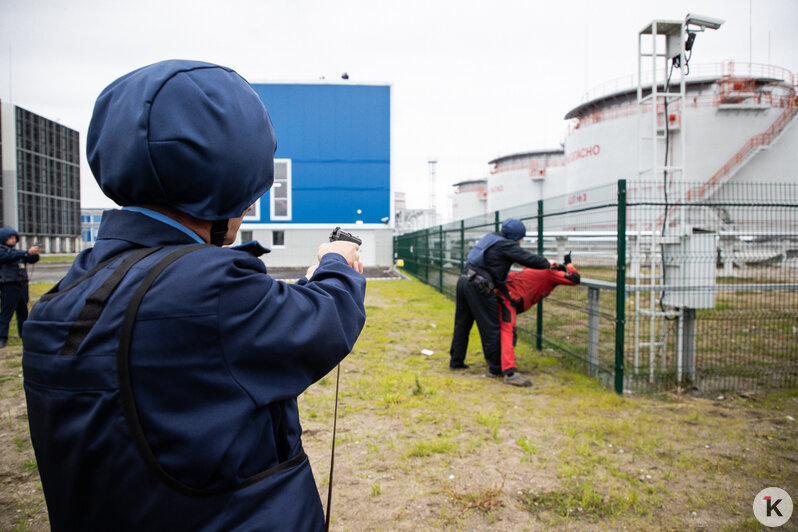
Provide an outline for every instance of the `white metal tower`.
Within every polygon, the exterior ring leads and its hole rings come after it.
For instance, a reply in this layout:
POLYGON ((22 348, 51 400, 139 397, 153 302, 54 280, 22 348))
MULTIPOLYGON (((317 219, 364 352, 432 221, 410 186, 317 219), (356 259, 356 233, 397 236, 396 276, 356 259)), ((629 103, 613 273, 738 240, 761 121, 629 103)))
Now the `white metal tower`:
MULTIPOLYGON (((678 319, 676 347, 678 381, 682 376, 684 366, 691 379, 693 370, 694 337, 685 341, 685 315, 690 320, 694 319, 695 300, 686 300, 682 294, 666 296, 664 290, 675 279, 666 280, 666 274, 671 276, 682 264, 669 258, 679 255, 685 246, 693 246, 696 240, 684 222, 685 209, 671 209, 684 195, 689 177, 685 174, 686 133, 685 112, 686 78, 696 32, 719 28, 723 21, 688 13, 683 21, 655 20, 641 30, 638 36, 638 176, 640 180, 661 181, 664 205, 655 225, 645 232, 638 230, 632 235, 632 274, 638 287, 635 293, 635 328, 634 369, 637 374, 641 348, 648 348, 650 379, 653 379, 657 353, 664 370, 666 364, 667 320, 678 319), (641 307, 642 259, 648 257, 647 275, 649 299, 647 307, 641 307), (643 341, 640 331, 642 318, 649 321, 648 341, 643 341), (645 65, 650 66, 650 74, 647 78, 643 71, 645 65), (655 332, 661 323, 661 335, 655 332)), ((686 325, 688 331, 694 330, 692 321, 686 325)), ((685 282, 690 278, 682 274, 681 281, 685 282)))

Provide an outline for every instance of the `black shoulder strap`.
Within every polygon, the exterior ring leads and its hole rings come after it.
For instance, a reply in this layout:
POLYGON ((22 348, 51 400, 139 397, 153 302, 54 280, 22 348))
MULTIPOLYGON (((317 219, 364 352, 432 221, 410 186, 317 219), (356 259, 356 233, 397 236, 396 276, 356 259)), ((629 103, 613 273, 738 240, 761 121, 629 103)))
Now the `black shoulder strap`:
MULTIPOLYGON (((159 247, 141 248, 129 253, 121 263, 108 277, 99 288, 94 291, 86 300, 76 321, 72 323, 65 343, 60 355, 69 356, 75 355, 79 347, 89 333, 99 317, 107 301, 129 270, 138 262, 160 249, 159 247)), ((85 278, 95 273, 103 263, 101 263, 70 286, 67 290, 85 278)), ((115 257, 104 262, 112 261, 115 257)))
MULTIPOLYGON (((145 437, 138 414, 133 393, 130 371, 130 353, 137 312, 145 295, 153 283, 166 267, 184 255, 205 247, 211 247, 205 243, 180 248, 166 256, 152 268, 136 290, 128 306, 122 326, 117 356, 117 370, 120 395, 127 425, 140 456, 150 470, 166 485, 179 493, 193 497, 206 497, 233 492, 242 489, 268 477, 298 465, 307 457, 301 447, 297 454, 273 467, 247 478, 239 484, 210 489, 199 489, 186 485, 165 471, 157 460, 145 437)), ((278 435, 279 439, 287 439, 284 419, 279 420, 278 435)))
POLYGON ((129 251, 127 249, 126 251, 111 257, 101 262, 80 277, 63 290, 60 289, 62 279, 57 283, 47 292, 40 297, 38 301, 47 301, 73 288, 85 280, 91 277, 129 251))

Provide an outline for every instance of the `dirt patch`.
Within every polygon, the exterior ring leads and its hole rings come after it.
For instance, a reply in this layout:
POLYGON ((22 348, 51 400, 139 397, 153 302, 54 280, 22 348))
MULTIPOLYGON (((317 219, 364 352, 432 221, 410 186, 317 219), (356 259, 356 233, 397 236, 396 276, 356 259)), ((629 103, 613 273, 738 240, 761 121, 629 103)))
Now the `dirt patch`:
MULTIPOLYGON (((340 412, 332 509, 334 530, 417 529, 477 530, 624 529, 735 530, 755 526, 750 504, 761 487, 777 484, 794 493, 798 485, 797 447, 793 440, 798 433, 798 395, 791 392, 775 394, 771 405, 734 395, 719 400, 675 394, 621 398, 583 377, 564 371, 550 355, 541 357, 526 344, 519 347, 519 368, 534 381, 532 388, 518 389, 486 377, 477 334, 472 335, 468 360, 473 368, 456 374, 447 369, 450 327, 429 325, 450 321, 453 309, 424 304, 425 289, 370 286, 367 302, 371 310, 365 333, 352 355, 342 364, 340 412), (397 299, 414 301, 410 308, 389 304, 397 299), (419 354, 425 348, 436 352, 430 358, 419 354)), ((313 433, 305 438, 320 490, 326 501, 333 389, 330 382, 312 387, 301 399, 303 422, 313 433)))
MULTIPOLYGON (((342 364, 332 512, 332 530, 723 530, 758 529, 750 508, 755 494, 766 486, 778 486, 798 494, 798 391, 789 391, 745 397, 730 395, 705 398, 671 394, 621 398, 585 377, 564 370, 551 353, 538 354, 525 342, 518 346, 518 367, 534 382, 531 388, 514 388, 487 376, 477 332, 470 337, 469 370, 453 372, 447 368, 453 306, 445 297, 415 281, 370 283, 367 293, 368 321, 352 354, 342 364)), ((47 516, 28 438, 21 378, 20 346, 11 346, 0 351, 0 530, 48 530, 47 516)), ((335 377, 332 372, 299 398, 305 445, 323 502, 327 494, 335 377)))

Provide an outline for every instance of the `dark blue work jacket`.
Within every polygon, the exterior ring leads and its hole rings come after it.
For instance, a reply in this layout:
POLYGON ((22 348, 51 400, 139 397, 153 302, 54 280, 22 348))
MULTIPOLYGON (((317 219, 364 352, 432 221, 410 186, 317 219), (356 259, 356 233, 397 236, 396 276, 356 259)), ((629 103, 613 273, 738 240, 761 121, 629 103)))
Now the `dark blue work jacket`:
POLYGON ((364 324, 365 279, 336 254, 326 254, 310 281, 290 285, 270 278, 261 260, 241 251, 198 245, 157 273, 152 268, 166 256, 195 242, 185 233, 137 212, 111 211, 104 213, 96 247, 80 254, 56 293, 43 297, 33 308, 24 330, 24 380, 32 438, 53 530, 102 530, 171 531, 318 530, 323 527, 322 507, 309 463, 302 448, 296 396, 335 367, 349 353, 364 324), (134 264, 113 290, 92 327, 81 322, 93 296, 111 283, 130 251, 155 246, 164 246, 134 264), (71 287, 83 275, 110 258, 95 274, 71 287), (125 315, 133 308, 133 328, 125 332, 125 315), (147 275, 153 283, 142 294, 139 288, 147 275), (136 291, 141 296, 139 309, 130 306, 136 291), (125 339, 130 336, 128 353, 122 358, 125 339))
POLYGON ((39 259, 39 255, 31 255, 24 251, 17 250, 4 244, 0 244, 0 283, 28 283, 28 278, 27 271, 25 267, 25 263, 36 263, 39 259))

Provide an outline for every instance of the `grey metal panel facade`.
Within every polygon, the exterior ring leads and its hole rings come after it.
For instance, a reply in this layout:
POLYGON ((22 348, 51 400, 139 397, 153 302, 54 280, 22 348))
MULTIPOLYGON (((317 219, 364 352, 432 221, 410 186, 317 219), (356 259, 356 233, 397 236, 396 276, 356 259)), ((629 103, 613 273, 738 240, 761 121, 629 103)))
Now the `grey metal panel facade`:
POLYGON ((43 244, 45 252, 75 252, 80 234, 80 178, 79 135, 76 131, 17 106, 2 105, 2 158, 3 178, 2 204, 3 224, 16 228, 20 234, 22 246, 30 245, 35 242, 43 244))

